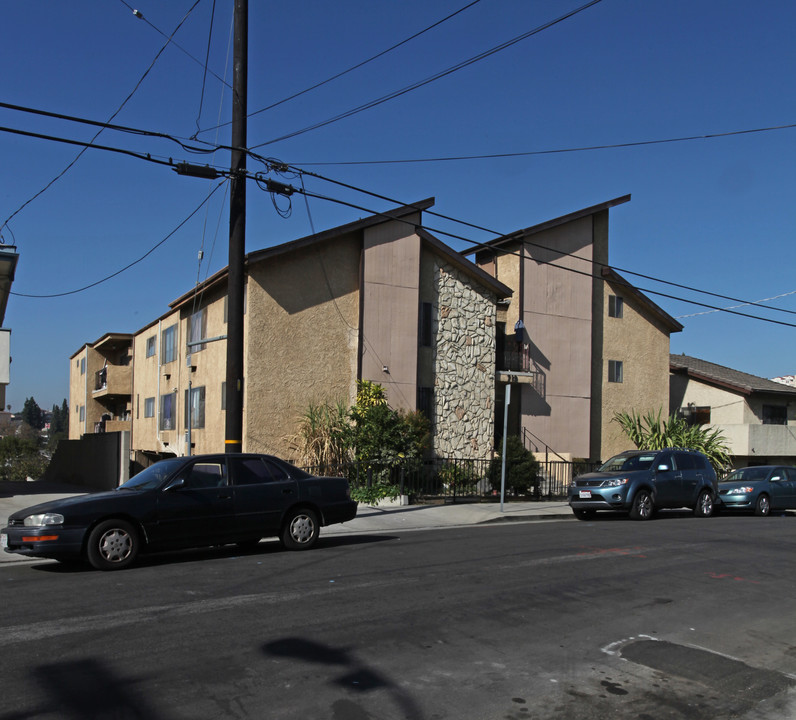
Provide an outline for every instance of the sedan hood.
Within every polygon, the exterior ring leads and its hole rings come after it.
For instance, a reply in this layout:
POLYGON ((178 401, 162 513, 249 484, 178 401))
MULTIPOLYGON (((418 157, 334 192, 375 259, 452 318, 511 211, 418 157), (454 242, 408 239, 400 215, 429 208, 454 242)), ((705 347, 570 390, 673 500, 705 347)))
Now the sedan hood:
POLYGON ((120 491, 112 490, 109 491, 72 496, 50 501, 25 508, 15 512, 8 517, 9 521, 13 519, 21 519, 30 515, 51 512, 55 512, 63 514, 65 510, 87 506, 96 501, 112 502, 117 498, 123 497, 128 491, 120 491))

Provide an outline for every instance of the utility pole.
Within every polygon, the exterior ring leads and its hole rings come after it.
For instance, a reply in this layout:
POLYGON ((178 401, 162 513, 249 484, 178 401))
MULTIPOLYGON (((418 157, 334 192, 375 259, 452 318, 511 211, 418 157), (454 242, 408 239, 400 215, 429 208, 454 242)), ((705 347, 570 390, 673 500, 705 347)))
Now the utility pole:
POLYGON ((225 451, 231 453, 242 451, 243 422, 243 369, 244 362, 243 313, 244 307, 246 195, 247 102, 248 40, 248 0, 235 0, 234 13, 234 43, 233 96, 231 139, 232 150, 231 157, 230 231, 229 240, 228 291, 225 451))

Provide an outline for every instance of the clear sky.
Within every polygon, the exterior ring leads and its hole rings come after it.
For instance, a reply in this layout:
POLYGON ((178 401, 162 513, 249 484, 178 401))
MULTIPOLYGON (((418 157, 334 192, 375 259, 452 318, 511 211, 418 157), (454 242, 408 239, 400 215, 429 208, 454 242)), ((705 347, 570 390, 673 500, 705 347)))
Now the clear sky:
MULTIPOLYGON (((270 142, 430 78, 581 7, 587 0, 480 0, 440 25, 345 76, 249 118, 248 145, 261 154, 405 203, 435 196, 437 212, 505 234, 628 193, 633 200, 610 211, 610 262, 617 268, 748 301, 763 301, 785 312, 745 306, 738 311, 781 321, 782 325, 711 311, 681 299, 727 308, 739 303, 625 274, 686 328, 672 337, 670 349, 765 377, 796 373, 796 245, 796 128, 679 142, 500 158, 373 164, 341 163, 527 153, 727 133, 795 124, 796 2, 781 0, 603 0, 484 59, 341 121, 286 139, 270 142)), ((228 201, 225 184, 195 213, 219 182, 180 176, 164 165, 90 148, 47 191, 30 200, 74 161, 81 148, 0 131, 0 221, 4 243, 17 245, 20 261, 6 315, 13 358, 8 401, 17 412, 30 395, 46 409, 68 397, 69 355, 108 332, 135 332, 167 310, 169 302, 227 263, 228 201), (118 276, 84 291, 50 298, 26 296, 70 293, 117 272, 151 251, 147 257, 118 276)), ((5 1, 2 5, 1 102, 94 120, 117 124, 167 134, 188 143, 230 144, 229 122, 231 70, 232 0, 74 0, 5 1), (183 19, 171 45, 162 48, 183 19)), ((249 113, 259 111, 369 59, 467 6, 469 0, 347 0, 282 3, 249 0, 249 113)), ((248 183, 247 252, 291 240, 371 214, 325 200, 293 198, 290 218, 281 217, 267 193, 248 183)), ((229 152, 194 155, 171 140, 104 130, 95 143, 167 159, 229 167, 229 152)), ((0 107, 0 127, 91 141, 98 128, 0 107)), ((379 212, 392 204, 312 177, 303 177, 307 190, 379 212)), ((427 225, 479 242, 495 235, 427 216, 427 225)), ((437 235, 462 251, 469 243, 437 235)), ((266 172, 265 166, 250 159, 249 170, 266 172)))

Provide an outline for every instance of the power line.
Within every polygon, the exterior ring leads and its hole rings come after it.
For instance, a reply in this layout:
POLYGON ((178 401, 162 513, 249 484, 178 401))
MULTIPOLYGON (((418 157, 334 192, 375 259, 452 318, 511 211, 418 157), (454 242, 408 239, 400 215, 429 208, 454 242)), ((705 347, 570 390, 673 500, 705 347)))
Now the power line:
POLYGON ((552 27, 602 1, 603 0, 589 0, 591 1, 577 8, 514 38, 424 79, 417 82, 330 118, 298 130, 253 146, 249 149, 254 149, 292 138, 305 133, 325 126, 372 108, 410 92, 456 72, 512 46, 532 36, 552 27))
MULTIPOLYGON (((369 58, 354 65, 328 78, 265 107, 251 113, 246 117, 250 118, 270 110, 325 85, 368 64, 424 34, 468 9, 482 0, 473 0, 473 1, 431 25, 369 58)), ((204 132, 229 125, 231 121, 200 131, 204 132)))
MULTIPOLYGON (((461 240, 479 248, 497 252, 495 247, 468 238, 425 225, 405 220, 385 212, 378 211, 352 203, 291 186, 282 185, 282 190, 291 193, 297 192, 318 199, 324 200, 407 224, 415 228, 461 240)), ((796 323, 790 323, 719 307, 650 289, 634 286, 621 279, 612 279, 615 284, 624 285, 632 289, 689 304, 752 319, 788 327, 796 328, 796 323)), ((606 280, 592 273, 557 265, 551 261, 536 260, 538 262, 559 269, 606 282, 606 280)), ((579 258, 595 266, 604 267, 612 267, 583 258, 579 258)), ((502 254, 520 257, 519 253, 515 252, 503 251, 502 254)), ((273 185, 270 192, 279 192, 273 185)), ((552 248, 541 246, 548 251, 552 248)), ((534 244, 522 241, 526 244, 534 244)))
MULTIPOLYGON (((14 211, 0 226, 0 231, 20 212, 28 205, 39 197, 70 170, 79 160, 88 148, 87 146, 82 148, 73 160, 58 174, 43 187, 14 211)), ((148 67, 139 79, 131 91, 107 121, 109 123, 117 116, 136 92, 155 64, 169 43, 169 39, 158 52, 148 67)), ((172 33, 172 37, 174 36, 201 0, 196 0, 172 33)), ((101 127, 91 140, 92 144, 103 131, 101 127)))
MULTIPOLYGON (((189 52, 173 39, 174 32, 171 36, 167 35, 144 16, 139 10, 134 8, 124 0, 118 0, 124 5, 139 19, 149 26, 167 40, 167 45, 172 44, 183 53, 200 66, 204 68, 205 73, 209 73, 223 84, 231 88, 231 85, 209 68, 206 60, 204 63, 189 52)), ((197 2, 188 12, 189 14, 201 0, 197 0, 197 2)), ((215 2, 214 4, 213 11, 215 10, 215 2)))
POLYGON ((337 166, 362 165, 427 163, 522 157, 625 148, 711 139, 796 128, 796 123, 781 125, 716 133, 640 141, 543 150, 471 155, 445 156, 426 158, 325 162, 299 162, 295 164, 306 166, 337 166))
MULTIPOLYGON (((746 305, 755 305, 764 309, 796 315, 796 311, 765 305, 760 301, 756 302, 741 299, 662 279, 613 265, 609 266, 620 272, 674 287, 746 305)), ((393 198, 369 191, 347 183, 323 176, 319 174, 302 170, 294 165, 289 165, 288 168, 295 172, 308 175, 357 192, 398 205, 411 206, 411 204, 403 203, 393 198)), ((426 209, 425 213, 436 217, 495 235, 497 238, 506 237, 507 234, 430 210, 426 209)), ((439 234, 445 234, 472 244, 477 244, 483 249, 495 250, 492 246, 484 244, 459 236, 447 233, 438 229, 432 230, 439 234)), ((573 253, 559 252, 561 256, 570 257, 586 262, 595 263, 573 253)), ((541 249, 549 250, 549 248, 524 239, 524 244, 541 249)))
POLYGON ((80 293, 106 282, 117 276, 141 262, 169 239, 189 221, 212 197, 222 185, 226 184, 226 179, 216 185, 200 204, 183 220, 161 240, 140 257, 122 268, 106 276, 101 279, 76 289, 59 293, 45 294, 33 294, 10 291, 11 295, 28 298, 37 298, 37 299, 62 297, 80 293))

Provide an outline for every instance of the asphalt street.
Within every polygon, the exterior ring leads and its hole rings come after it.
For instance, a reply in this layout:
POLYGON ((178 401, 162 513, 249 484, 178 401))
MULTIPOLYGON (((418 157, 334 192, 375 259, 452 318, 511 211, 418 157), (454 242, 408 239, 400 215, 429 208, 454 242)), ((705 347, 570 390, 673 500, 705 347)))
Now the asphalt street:
POLYGON ((323 534, 316 550, 293 554, 268 541, 246 554, 229 547, 145 557, 129 571, 105 573, 47 563, 10 563, 0 570, 4 601, 0 613, 4 691, 0 699, 0 720, 23 718, 328 718, 332 720, 399 719, 633 718, 640 719, 791 718, 796 710, 796 621, 793 611, 796 581, 790 569, 796 543, 796 518, 723 517, 700 520, 683 513, 666 513, 642 524, 615 516, 593 521, 505 522, 323 534))

